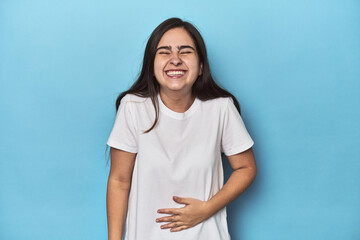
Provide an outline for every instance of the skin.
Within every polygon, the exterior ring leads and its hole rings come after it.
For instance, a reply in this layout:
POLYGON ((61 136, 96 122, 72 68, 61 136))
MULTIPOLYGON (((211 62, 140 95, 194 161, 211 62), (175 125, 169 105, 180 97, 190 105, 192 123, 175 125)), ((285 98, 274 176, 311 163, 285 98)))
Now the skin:
MULTIPOLYGON (((190 36, 183 28, 176 28, 170 30, 165 33, 159 42, 154 64, 154 70, 155 76, 160 85, 160 96, 165 105, 172 110, 178 112, 185 112, 191 105, 196 97, 191 95, 191 89, 198 76, 202 74, 202 65, 199 60, 195 45, 190 36), (185 75, 172 78, 166 74, 168 70, 180 70, 185 70, 185 75)), ((163 229, 170 229, 170 231, 181 231, 192 227, 202 222, 212 216, 239 196, 252 182, 256 175, 256 164, 252 148, 243 152, 227 157, 233 170, 232 174, 221 190, 217 193, 208 201, 203 201, 193 198, 185 198, 181 196, 174 196, 173 200, 178 203, 186 205, 181 208, 166 208, 158 209, 157 212, 168 215, 153 220, 159 223, 159 227, 163 229)), ((135 160, 136 154, 123 151, 117 149, 111 148, 111 167, 108 181, 107 194, 107 211, 109 240, 120 240, 122 236, 128 201, 128 197, 135 160)))
POLYGON ((111 148, 110 152, 111 158, 111 166, 107 186, 107 211, 108 233, 108 240, 121 240, 122 238, 124 225, 125 221, 128 202, 128 198, 136 155, 136 154, 123 151, 117 149, 111 148))

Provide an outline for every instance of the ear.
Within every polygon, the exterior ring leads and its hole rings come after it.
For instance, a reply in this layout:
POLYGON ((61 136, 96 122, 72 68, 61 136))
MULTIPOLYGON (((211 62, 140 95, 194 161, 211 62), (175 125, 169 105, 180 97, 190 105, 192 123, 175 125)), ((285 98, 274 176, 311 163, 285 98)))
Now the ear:
POLYGON ((203 71, 203 63, 200 63, 200 67, 199 76, 201 76, 203 71))

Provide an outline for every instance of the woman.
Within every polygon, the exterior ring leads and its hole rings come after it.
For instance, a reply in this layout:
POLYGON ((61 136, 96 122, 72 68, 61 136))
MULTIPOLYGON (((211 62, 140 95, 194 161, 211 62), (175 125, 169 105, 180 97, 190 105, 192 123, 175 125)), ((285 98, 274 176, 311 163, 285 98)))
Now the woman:
POLYGON ((125 240, 161 240, 165 239, 198 240, 225 240, 230 239, 227 226, 225 207, 250 185, 256 174, 256 166, 252 150, 253 142, 246 129, 241 118, 239 105, 234 96, 219 87, 214 81, 211 75, 204 41, 194 26, 177 18, 171 18, 160 24, 151 35, 146 46, 141 73, 138 79, 130 89, 119 95, 116 104, 117 114, 114 126, 107 143, 111 148, 111 166, 108 183, 107 196, 108 231, 110 240, 121 239, 125 229, 125 240), (221 152, 225 154, 234 170, 224 186, 221 152))

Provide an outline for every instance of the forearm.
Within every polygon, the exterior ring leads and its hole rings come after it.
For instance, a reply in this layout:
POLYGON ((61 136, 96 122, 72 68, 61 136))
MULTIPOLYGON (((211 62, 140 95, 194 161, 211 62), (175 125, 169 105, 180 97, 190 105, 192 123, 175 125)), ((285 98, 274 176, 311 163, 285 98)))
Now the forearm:
POLYGON ((242 168, 233 171, 230 177, 222 189, 209 200, 206 203, 207 208, 209 217, 213 215, 223 208, 235 199, 248 188, 253 181, 256 175, 256 168, 250 167, 242 168))
POLYGON ((122 238, 127 209, 128 201, 128 197, 130 186, 130 184, 125 184, 121 182, 114 180, 109 179, 107 187, 107 209, 108 231, 108 240, 121 240, 122 238))

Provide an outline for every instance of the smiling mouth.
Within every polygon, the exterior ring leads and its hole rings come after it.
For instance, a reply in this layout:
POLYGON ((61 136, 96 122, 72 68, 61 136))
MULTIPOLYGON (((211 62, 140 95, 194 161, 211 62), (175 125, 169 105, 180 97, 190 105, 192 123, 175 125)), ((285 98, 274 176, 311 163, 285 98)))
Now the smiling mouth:
POLYGON ((169 71, 165 71, 165 72, 168 77, 175 78, 179 78, 185 75, 186 71, 182 70, 171 70, 169 71))

